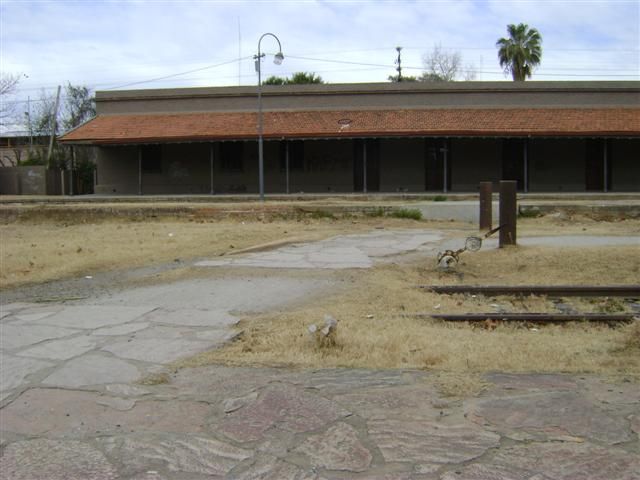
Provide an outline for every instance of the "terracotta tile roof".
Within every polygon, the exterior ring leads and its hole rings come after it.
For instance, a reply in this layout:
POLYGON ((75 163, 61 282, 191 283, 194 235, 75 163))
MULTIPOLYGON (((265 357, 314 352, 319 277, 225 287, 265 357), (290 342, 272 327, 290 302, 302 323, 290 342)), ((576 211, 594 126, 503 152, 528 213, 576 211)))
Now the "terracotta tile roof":
MULTIPOLYGON (((627 108, 582 108, 578 109, 548 108, 468 109, 369 110, 347 111, 281 111, 264 113, 264 138, 328 138, 375 136, 444 136, 449 135, 492 136, 515 136, 520 135, 543 136, 582 136, 597 135, 640 136, 640 107, 627 108)), ((256 138, 257 113, 237 112, 201 113, 102 115, 63 136, 61 142, 81 142, 95 144, 124 144, 131 143, 197 141, 256 138)))

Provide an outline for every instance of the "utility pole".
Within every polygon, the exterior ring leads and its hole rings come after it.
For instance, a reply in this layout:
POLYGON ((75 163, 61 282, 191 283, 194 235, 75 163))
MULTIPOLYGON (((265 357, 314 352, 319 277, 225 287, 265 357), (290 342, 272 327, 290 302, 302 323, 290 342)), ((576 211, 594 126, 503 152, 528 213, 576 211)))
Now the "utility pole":
POLYGON ((29 152, 31 153, 33 149, 33 131, 31 117, 30 100, 30 96, 28 96, 27 106, 28 104, 27 113, 28 125, 29 131, 30 143, 30 147, 29 152))
POLYGON ((396 69, 398 73, 398 80, 396 81, 400 82, 402 81, 402 77, 401 58, 401 53, 402 47, 397 45, 396 49, 398 53, 397 59, 396 59, 395 63, 397 64, 397 68, 396 69))
POLYGON ((51 125, 51 132, 48 150, 47 157, 47 169, 51 168, 51 158, 53 146, 54 139, 56 130, 56 122, 60 98, 61 86, 58 86, 55 104, 52 114, 51 125))

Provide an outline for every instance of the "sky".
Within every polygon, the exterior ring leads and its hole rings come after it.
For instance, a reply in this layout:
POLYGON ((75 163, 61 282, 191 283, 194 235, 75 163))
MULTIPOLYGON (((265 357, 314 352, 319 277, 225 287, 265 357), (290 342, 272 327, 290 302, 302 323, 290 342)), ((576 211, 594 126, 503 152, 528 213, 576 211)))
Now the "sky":
POLYGON ((278 67, 271 61, 279 46, 273 37, 265 36, 259 46, 267 54, 262 64, 263 79, 271 75, 286 76, 298 71, 314 72, 330 83, 384 82, 395 72, 396 47, 401 46, 402 75, 420 75, 423 69, 422 57, 438 45, 446 52, 460 52, 465 67, 475 72, 476 81, 512 81, 499 67, 495 43, 506 34, 507 24, 525 23, 542 33, 542 64, 534 71, 533 80, 640 80, 640 0, 495 0, 331 1, 327 0, 253 1, 178 0, 110 1, 38 1, 0 0, 0 69, 3 74, 21 75, 17 93, 5 102, 14 102, 19 109, 26 106, 27 97, 36 103, 43 93, 54 94, 57 85, 84 85, 96 90, 252 85, 257 83, 253 57, 257 53, 259 37, 268 32, 278 36, 286 60, 278 67))

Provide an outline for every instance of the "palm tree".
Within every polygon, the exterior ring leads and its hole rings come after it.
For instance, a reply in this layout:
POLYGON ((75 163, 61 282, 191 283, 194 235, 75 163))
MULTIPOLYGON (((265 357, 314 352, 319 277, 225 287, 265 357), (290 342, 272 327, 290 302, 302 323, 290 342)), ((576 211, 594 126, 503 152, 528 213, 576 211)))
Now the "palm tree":
POLYGON ((511 72, 514 81, 522 81, 532 76, 532 70, 541 62, 542 48, 541 46, 542 38, 539 32, 534 28, 530 28, 525 24, 521 23, 517 25, 510 24, 506 27, 510 38, 500 38, 495 45, 499 48, 498 55, 500 66, 504 68, 505 73, 511 72))

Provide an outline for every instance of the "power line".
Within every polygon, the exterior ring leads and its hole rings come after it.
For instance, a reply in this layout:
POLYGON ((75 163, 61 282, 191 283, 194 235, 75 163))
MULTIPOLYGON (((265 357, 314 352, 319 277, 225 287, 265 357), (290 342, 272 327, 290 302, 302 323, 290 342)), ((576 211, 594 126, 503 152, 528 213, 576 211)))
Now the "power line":
POLYGON ((248 56, 241 58, 236 58, 236 59, 191 70, 168 75, 151 79, 133 82, 104 89, 107 90, 111 90, 118 89, 131 86, 163 80, 187 74, 206 70, 230 64, 251 58, 253 56, 248 56))

